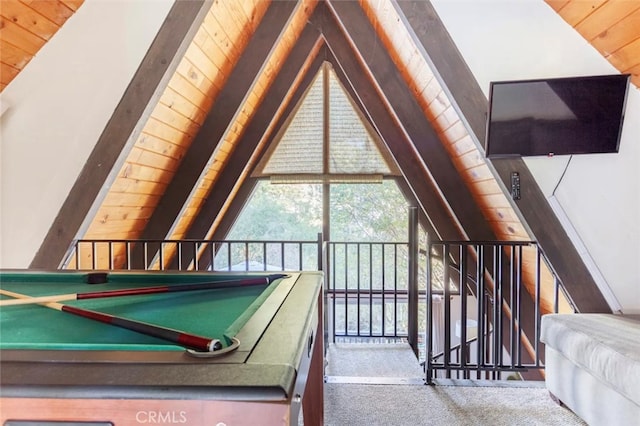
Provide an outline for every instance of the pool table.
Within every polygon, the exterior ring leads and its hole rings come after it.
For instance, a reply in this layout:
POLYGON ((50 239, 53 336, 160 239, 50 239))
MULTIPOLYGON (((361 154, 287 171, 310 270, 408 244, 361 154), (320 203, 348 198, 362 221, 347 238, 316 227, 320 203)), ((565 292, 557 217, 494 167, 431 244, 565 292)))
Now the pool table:
MULTIPOLYGON (((65 301, 60 303, 183 332, 218 339, 222 345, 220 352, 204 353, 188 349, 181 344, 78 316, 39 304, 0 307, 0 423, 7 426, 60 424, 105 425, 166 424, 199 425, 280 425, 297 424, 300 415, 306 425, 322 425, 323 391, 322 272, 291 273, 268 284, 235 285, 229 281, 265 276, 255 273, 50 271, 0 270, 0 288, 29 297, 74 293, 78 294, 136 288, 206 284, 208 289, 65 301)), ((12 299, 1 295, 0 300, 12 299)))

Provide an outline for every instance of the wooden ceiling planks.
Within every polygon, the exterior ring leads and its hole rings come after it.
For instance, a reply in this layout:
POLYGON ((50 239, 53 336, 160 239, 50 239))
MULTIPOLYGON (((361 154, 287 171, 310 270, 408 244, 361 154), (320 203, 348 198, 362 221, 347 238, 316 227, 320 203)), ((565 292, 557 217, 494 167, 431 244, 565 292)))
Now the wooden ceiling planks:
POLYGON ((53 0, 2 0, 0 4, 0 92, 9 84, 61 27, 75 12, 84 0, 73 1, 67 0, 63 1, 53 0))
MULTIPOLYGON (((218 180, 214 190, 207 199, 187 234, 187 239, 211 238, 221 225, 228 230, 234 219, 229 217, 229 211, 238 212, 237 206, 246 199, 255 180, 248 179, 252 164, 256 161, 256 155, 260 156, 258 148, 277 131, 278 125, 283 120, 274 120, 274 117, 288 116, 300 95, 301 89, 308 87, 322 65, 323 57, 319 56, 321 41, 319 30, 315 26, 306 24, 298 40, 284 62, 281 70, 270 84, 262 104, 249 124, 243 136, 229 158, 223 179, 218 180)), ((206 267, 207 262, 200 262, 199 267, 206 267)))
POLYGON ((386 2, 379 0, 360 0, 361 3, 373 25, 379 30, 381 39, 385 40, 386 48, 390 51, 409 86, 416 95, 426 117, 430 121, 453 160, 456 167, 464 178, 474 197, 482 208, 485 218, 490 221, 497 237, 504 240, 525 239, 530 238, 521 223, 486 163, 483 153, 473 141, 465 126, 440 83, 433 77, 433 73, 403 25, 398 25, 400 19, 397 13, 386 6, 386 2), (501 217, 496 217, 493 213, 493 209, 500 207, 506 213, 501 217), (420 62, 424 65, 405 66, 404 64, 416 64, 420 62), (388 33, 406 33, 403 35, 388 35, 388 33), (384 12, 378 13, 378 8, 383 8, 384 12), (491 191, 487 192, 488 187, 491 191))
MULTIPOLYGON (((473 189, 473 184, 479 181, 477 176, 482 176, 489 180, 496 180, 491 173, 474 173, 475 169, 485 165, 482 153, 473 142, 452 105, 442 86, 433 76, 433 72, 405 27, 398 23, 402 21, 395 9, 389 8, 387 2, 380 0, 359 0, 362 6, 385 45, 407 84, 416 95, 419 104, 452 158, 456 167, 460 171, 469 187, 473 189), (416 64, 423 63, 419 66, 408 67, 403 64, 416 64)), ((514 238, 507 235, 497 235, 506 239, 514 238)))
MULTIPOLYGON (((433 78, 433 73, 424 71, 424 68, 430 68, 405 26, 397 24, 403 20, 396 11, 388 7, 388 3, 382 0, 359 0, 362 6, 408 85, 417 97, 426 117, 432 125, 452 159, 456 168, 463 177, 482 213, 499 240, 530 240, 530 236, 485 160, 483 152, 474 142, 444 89, 437 79, 433 78), (424 62, 423 67, 415 64, 419 62, 424 62), (429 83, 421 83, 425 77, 429 83)), ((549 283, 544 283, 545 308, 549 308, 553 293, 549 283)), ((533 294, 534 290, 529 283, 529 291, 533 294)), ((532 277, 533 272, 529 271, 527 276, 532 277)))
POLYGON ((216 165, 215 153, 230 151, 226 140, 230 129, 233 129, 235 118, 242 113, 242 105, 248 99, 257 77, 261 72, 289 19, 300 3, 294 2, 275 2, 270 4, 256 28, 247 45, 224 86, 218 95, 216 101, 207 112, 205 119, 200 130, 195 138, 163 196, 159 205, 139 238, 148 239, 167 238, 178 226, 177 221, 184 215, 189 218, 194 210, 189 204, 193 198, 194 190, 198 192, 207 185, 202 185, 200 180, 212 163, 216 165))
POLYGON ((634 0, 601 0, 597 1, 569 0, 561 1, 545 0, 561 17, 579 33, 595 48, 620 72, 632 74, 632 82, 636 87, 640 87, 640 1, 634 0))
MULTIPOLYGON (((188 202, 186 211, 181 215, 168 239, 180 239, 184 237, 218 179, 221 171, 227 163, 238 142, 265 96, 267 91, 299 36, 314 8, 318 0, 305 0, 300 3, 283 35, 279 40, 259 77, 248 95, 221 142, 215 151, 204 175, 198 184, 198 189, 193 193, 188 202)), ((238 189, 237 187, 230 195, 227 204, 231 203, 238 189)), ((223 215, 227 208, 223 208, 218 216, 223 215)), ((213 224, 217 223, 216 218, 211 218, 213 224)), ((243 173, 240 180, 246 178, 243 173)), ((172 261, 168 257, 167 262, 172 261)))
MULTIPOLYGON (((248 39, 257 26, 269 2, 260 2, 255 5, 259 10, 251 13, 252 20, 236 9, 234 13, 221 2, 214 2, 150 116, 83 238, 88 239, 111 239, 138 238, 145 228, 151 215, 138 216, 134 212, 141 211, 147 212, 154 211, 166 189, 178 169, 180 162, 200 128, 206 116, 240 56, 248 39), (239 28, 247 28, 248 36, 240 37, 234 32, 239 28), (228 22, 243 19, 233 28, 228 22)), ((120 247, 115 255, 118 262, 122 263, 125 259, 124 247, 120 247)), ((100 257, 97 264, 105 266, 106 258, 100 257)), ((99 253, 104 256, 109 253, 99 253)))

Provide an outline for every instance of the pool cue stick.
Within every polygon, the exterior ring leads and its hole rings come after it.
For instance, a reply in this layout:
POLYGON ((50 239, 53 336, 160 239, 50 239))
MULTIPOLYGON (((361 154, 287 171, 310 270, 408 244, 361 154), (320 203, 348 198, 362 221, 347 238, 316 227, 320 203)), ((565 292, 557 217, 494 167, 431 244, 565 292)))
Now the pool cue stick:
MULTIPOLYGON (((167 285, 116 290, 110 290, 91 292, 63 294, 25 298, 6 300, 0 300, 0 307, 17 305, 32 304, 37 304, 78 300, 138 295, 155 294, 173 292, 193 291, 223 288, 232 288, 238 286, 251 286, 271 283, 277 279, 289 276, 285 274, 271 274, 270 276, 212 282, 195 283, 176 285, 167 285)), ((2 294, 3 289, 0 289, 0 294, 2 294)))
MULTIPOLYGON (((202 352, 213 352, 222 348, 221 342, 217 339, 213 339, 151 324, 94 311, 79 308, 74 306, 54 302, 38 303, 42 306, 91 320, 126 329, 143 334, 154 337, 191 349, 202 352)), ((1 294, 21 299, 26 298, 30 298, 30 296, 5 290, 0 290, 1 294)))

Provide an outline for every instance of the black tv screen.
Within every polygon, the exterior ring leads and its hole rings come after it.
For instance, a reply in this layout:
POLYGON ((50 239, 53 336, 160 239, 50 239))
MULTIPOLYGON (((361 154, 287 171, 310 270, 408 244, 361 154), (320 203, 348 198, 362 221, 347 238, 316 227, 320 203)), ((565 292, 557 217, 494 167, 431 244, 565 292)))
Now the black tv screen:
POLYGON ((492 82, 490 86, 489 107, 485 152, 487 157, 558 155, 618 152, 630 76, 625 74, 599 76, 492 82))

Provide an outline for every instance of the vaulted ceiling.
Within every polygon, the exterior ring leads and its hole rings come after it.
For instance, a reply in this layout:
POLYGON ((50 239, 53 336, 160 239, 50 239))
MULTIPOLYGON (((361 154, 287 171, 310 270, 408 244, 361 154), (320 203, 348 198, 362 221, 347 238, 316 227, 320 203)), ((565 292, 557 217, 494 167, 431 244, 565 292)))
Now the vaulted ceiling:
MULTIPOLYGON (((369 0, 351 1, 315 0, 291 1, 235 0, 231 1, 177 1, 91 154, 31 266, 57 268, 73 239, 198 239, 223 237, 255 184, 251 173, 291 114, 323 64, 329 64, 366 121, 384 142, 399 167, 411 201, 421 209, 423 225, 439 238, 455 240, 538 240, 566 285, 581 285, 572 300, 584 311, 607 311, 607 305, 586 268, 574 266, 583 264, 521 160, 513 159, 490 163, 484 158, 483 143, 487 101, 429 2, 369 0), (528 194, 519 204, 510 199, 506 186, 514 169, 520 172, 528 194)), ((640 2, 548 0, 549 4, 622 72, 633 74, 633 83, 639 85, 640 2)), ((83 1, 2 1, 2 48, 2 90, 83 1)), ((524 257, 533 275, 535 258, 524 257)))

